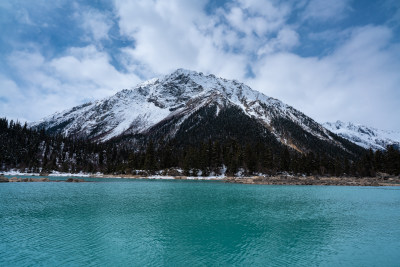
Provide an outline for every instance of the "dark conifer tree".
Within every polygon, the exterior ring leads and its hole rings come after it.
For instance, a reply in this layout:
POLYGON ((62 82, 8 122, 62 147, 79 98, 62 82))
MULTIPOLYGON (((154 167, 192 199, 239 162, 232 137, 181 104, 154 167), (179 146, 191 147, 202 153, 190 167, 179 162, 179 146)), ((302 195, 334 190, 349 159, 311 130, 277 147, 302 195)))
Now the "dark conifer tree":
POLYGON ((262 171, 265 172, 270 172, 274 169, 273 162, 273 156, 272 152, 270 148, 267 148, 264 152, 262 162, 263 162, 262 166, 263 165, 262 171))
POLYGON ((334 173, 336 177, 337 175, 337 177, 342 175, 343 173, 343 169, 342 162, 340 158, 336 157, 334 163, 335 172, 334 173))
POLYGON ((289 171, 290 169, 290 155, 289 151, 287 147, 285 147, 282 152, 281 159, 281 170, 285 171, 289 171))
POLYGON ((146 151, 145 156, 144 168, 152 173, 156 170, 156 166, 155 153, 153 141, 149 141, 146 151))

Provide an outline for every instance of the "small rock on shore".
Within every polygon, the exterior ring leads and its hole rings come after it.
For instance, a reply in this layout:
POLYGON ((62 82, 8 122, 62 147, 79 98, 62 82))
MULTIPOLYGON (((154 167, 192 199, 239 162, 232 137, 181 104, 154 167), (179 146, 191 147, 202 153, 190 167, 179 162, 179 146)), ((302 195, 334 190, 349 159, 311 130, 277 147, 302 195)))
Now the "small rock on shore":
POLYGON ((74 183, 79 182, 86 182, 82 179, 79 179, 69 178, 65 181, 68 182, 76 182, 74 183))

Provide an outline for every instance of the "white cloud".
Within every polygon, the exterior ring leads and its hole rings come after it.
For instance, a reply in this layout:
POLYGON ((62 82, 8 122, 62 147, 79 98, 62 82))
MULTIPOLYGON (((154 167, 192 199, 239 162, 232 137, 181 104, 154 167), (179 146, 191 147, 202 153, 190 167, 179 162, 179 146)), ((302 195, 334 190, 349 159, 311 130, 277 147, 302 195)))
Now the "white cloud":
POLYGON ((287 27, 286 27, 281 30, 278 33, 276 38, 272 38, 265 46, 259 49, 257 54, 260 56, 266 54, 268 54, 279 51, 285 51, 290 50, 295 47, 300 43, 299 38, 299 34, 295 31, 287 27))
POLYGON ((284 3, 276 4, 272 1, 268 0, 237 0, 239 1, 234 1, 230 10, 227 15, 228 20, 232 16, 237 16, 240 14, 239 20, 233 21, 232 25, 240 29, 246 29, 242 30, 248 34, 249 34, 253 31, 260 36, 272 32, 279 30, 285 23, 288 16, 290 12, 290 7, 284 3), (242 15, 244 11, 246 15, 242 15))
POLYGON ((200 1, 195 4, 180 0, 174 0, 167 3, 163 1, 116 1, 116 9, 119 19, 119 26, 122 34, 129 37, 136 42, 134 47, 124 49, 126 68, 130 68, 129 64, 134 64, 133 70, 144 73, 164 74, 181 67, 206 72, 211 72, 229 78, 244 79, 249 59, 255 56, 260 48, 266 45, 269 40, 273 39, 274 45, 269 47, 269 50, 289 50, 299 43, 298 34, 292 29, 284 25, 289 9, 284 5, 273 5, 271 1, 235 1, 220 9, 213 14, 208 14, 204 12, 205 1, 200 1))
POLYGON ((90 38, 96 41, 107 40, 109 39, 108 33, 112 25, 112 21, 104 14, 92 9, 88 9, 79 12, 76 16, 82 21, 82 28, 86 31, 90 38))
POLYGON ((202 14, 194 9, 178 10, 183 7, 174 0, 168 6, 162 2, 142 1, 123 2, 117 1, 117 8, 120 18, 119 25, 122 33, 130 37, 135 40, 135 48, 125 50, 127 56, 131 56, 135 61, 139 61, 151 67, 154 72, 161 73, 165 73, 170 71, 179 67, 189 67, 194 65, 196 57, 197 49, 201 44, 202 39, 191 20, 194 20, 202 14), (193 16, 187 16, 188 13, 193 16))
POLYGON ((82 101, 93 100, 109 96, 124 88, 129 88, 140 82, 139 78, 133 74, 125 74, 118 71, 110 64, 110 60, 107 54, 98 50, 93 46, 78 48, 70 48, 63 56, 51 59, 47 59, 39 52, 29 52, 21 51, 13 53, 8 59, 9 64, 21 78, 21 86, 10 80, 4 80, 12 84, 13 91, 18 92, 15 97, 8 98, 10 105, 19 106, 22 102, 25 111, 30 110, 24 117, 28 120, 36 120, 46 115, 81 104, 82 101))
POLYGON ((101 90, 109 90, 113 91, 132 86, 140 80, 134 75, 130 75, 124 74, 116 70, 110 63, 110 59, 107 53, 99 52, 93 45, 81 48, 72 48, 68 50, 65 56, 53 59, 49 63, 49 65, 56 76, 60 78, 60 80, 64 80, 75 83, 90 83, 100 88, 104 88, 101 90))
POLYGON ((26 111, 21 112, 20 105, 16 105, 13 103, 19 103, 23 99, 23 95, 15 82, 0 74, 0 117, 4 117, 6 116, 10 119, 14 119, 25 120, 24 117, 26 111))
MULTIPOLYGON (((8 88, 14 97, 7 97, 11 102, 2 102, 1 113, 12 109, 12 105, 24 104, 20 117, 35 120, 43 116, 81 103, 83 99, 97 99, 110 95, 123 88, 129 88, 141 80, 137 77, 149 78, 170 72, 178 68, 186 68, 246 82, 255 89, 290 104, 319 121, 350 120, 384 128, 398 127, 399 123, 400 75, 400 49, 389 26, 370 26, 354 28, 329 27, 320 32, 310 32, 311 22, 328 24, 344 18, 351 10, 349 0, 316 0, 286 1, 262 0, 233 0, 210 12, 205 11, 207 0, 194 1, 178 0, 165 1, 157 0, 142 0, 132 1, 114 0, 114 10, 102 11, 75 5, 75 17, 86 33, 80 39, 92 44, 84 47, 71 47, 64 50, 62 55, 51 58, 46 53, 19 51, 14 51, 7 61, 15 80, 4 75, 0 78, 1 85, 8 88), (114 47, 110 54, 103 51, 102 44, 109 45, 114 41, 109 38, 110 29, 119 26, 121 38, 131 40, 133 45, 122 48, 114 47), (314 57, 301 56, 295 53, 297 48, 302 48, 306 39, 325 47, 324 53, 314 57), (122 71, 113 67, 112 60, 117 60, 122 71), (252 78, 247 77, 249 66, 254 74, 252 78)), ((5 99, 1 90, 0 101, 5 99)))
POLYGON ((391 31, 385 27, 378 27, 369 26, 353 29, 350 39, 329 55, 321 58, 313 57, 302 57, 289 53, 279 53, 268 56, 258 63, 255 69, 256 78, 248 81, 254 88, 290 104, 319 121, 349 120, 383 128, 394 129, 400 124, 398 103, 400 96, 398 86, 400 79, 398 72, 400 65, 399 47, 395 45, 390 45, 391 31))
POLYGON ((245 65, 243 56, 224 52, 225 41, 220 41, 226 33, 228 38, 227 42, 236 42, 236 36, 222 26, 214 33, 215 21, 207 16, 202 10, 204 3, 199 3, 195 5, 190 5, 185 1, 172 1, 167 4, 162 1, 146 1, 126 2, 118 1, 116 5, 120 20, 119 25, 122 33, 135 40, 135 48, 125 48, 123 51, 126 57, 125 62, 130 63, 134 62, 136 71, 164 74, 179 68, 187 68, 207 72, 212 72, 229 77, 243 77, 245 65), (229 66, 225 62, 230 62, 229 66))
POLYGON ((64 104, 73 104, 69 101, 70 98, 63 99, 53 93, 41 93, 34 87, 20 87, 15 82, 4 76, 0 76, 0 117, 6 116, 9 119, 17 120, 21 122, 29 121, 34 119, 36 120, 49 113, 59 111, 59 108, 62 108, 64 104))

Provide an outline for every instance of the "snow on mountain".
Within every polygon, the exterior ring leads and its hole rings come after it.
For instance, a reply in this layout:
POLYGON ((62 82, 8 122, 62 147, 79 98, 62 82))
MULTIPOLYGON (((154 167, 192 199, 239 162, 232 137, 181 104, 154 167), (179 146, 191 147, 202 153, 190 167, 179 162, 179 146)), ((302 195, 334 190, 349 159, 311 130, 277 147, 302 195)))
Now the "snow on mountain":
POLYGON ((375 128, 362 125, 354 124, 350 122, 344 122, 339 121, 332 123, 328 122, 323 124, 324 127, 342 137, 345 138, 358 145, 368 149, 370 148, 374 150, 385 150, 388 145, 393 145, 398 148, 400 148, 400 132, 380 130, 375 128))
POLYGON ((50 132, 87 138, 104 141, 120 135, 146 133, 154 126, 172 118, 180 118, 175 124, 175 131, 167 133, 172 136, 181 123, 198 109, 211 104, 217 106, 217 116, 219 110, 229 106, 237 107, 248 116, 257 120, 276 137, 278 141, 295 149, 300 150, 290 139, 289 131, 277 129, 277 119, 281 119, 291 121, 309 134, 319 139, 342 147, 341 142, 330 132, 310 118, 292 107, 252 89, 246 85, 235 80, 228 80, 210 75, 182 69, 178 69, 171 74, 139 84, 131 89, 125 89, 108 98, 81 105, 65 111, 56 113, 30 125, 31 127, 44 128, 50 132))

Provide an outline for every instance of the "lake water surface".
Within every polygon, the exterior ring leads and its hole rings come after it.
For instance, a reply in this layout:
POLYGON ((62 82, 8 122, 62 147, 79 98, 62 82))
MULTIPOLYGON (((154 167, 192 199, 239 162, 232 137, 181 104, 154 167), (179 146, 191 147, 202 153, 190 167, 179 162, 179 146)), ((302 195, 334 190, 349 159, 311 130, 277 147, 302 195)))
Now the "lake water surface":
POLYGON ((400 187, 275 186, 230 184, 219 182, 101 179, 109 182, 77 183, 0 183, 0 266, 154 266, 165 265, 174 266, 225 265, 248 266, 400 266, 400 187))

